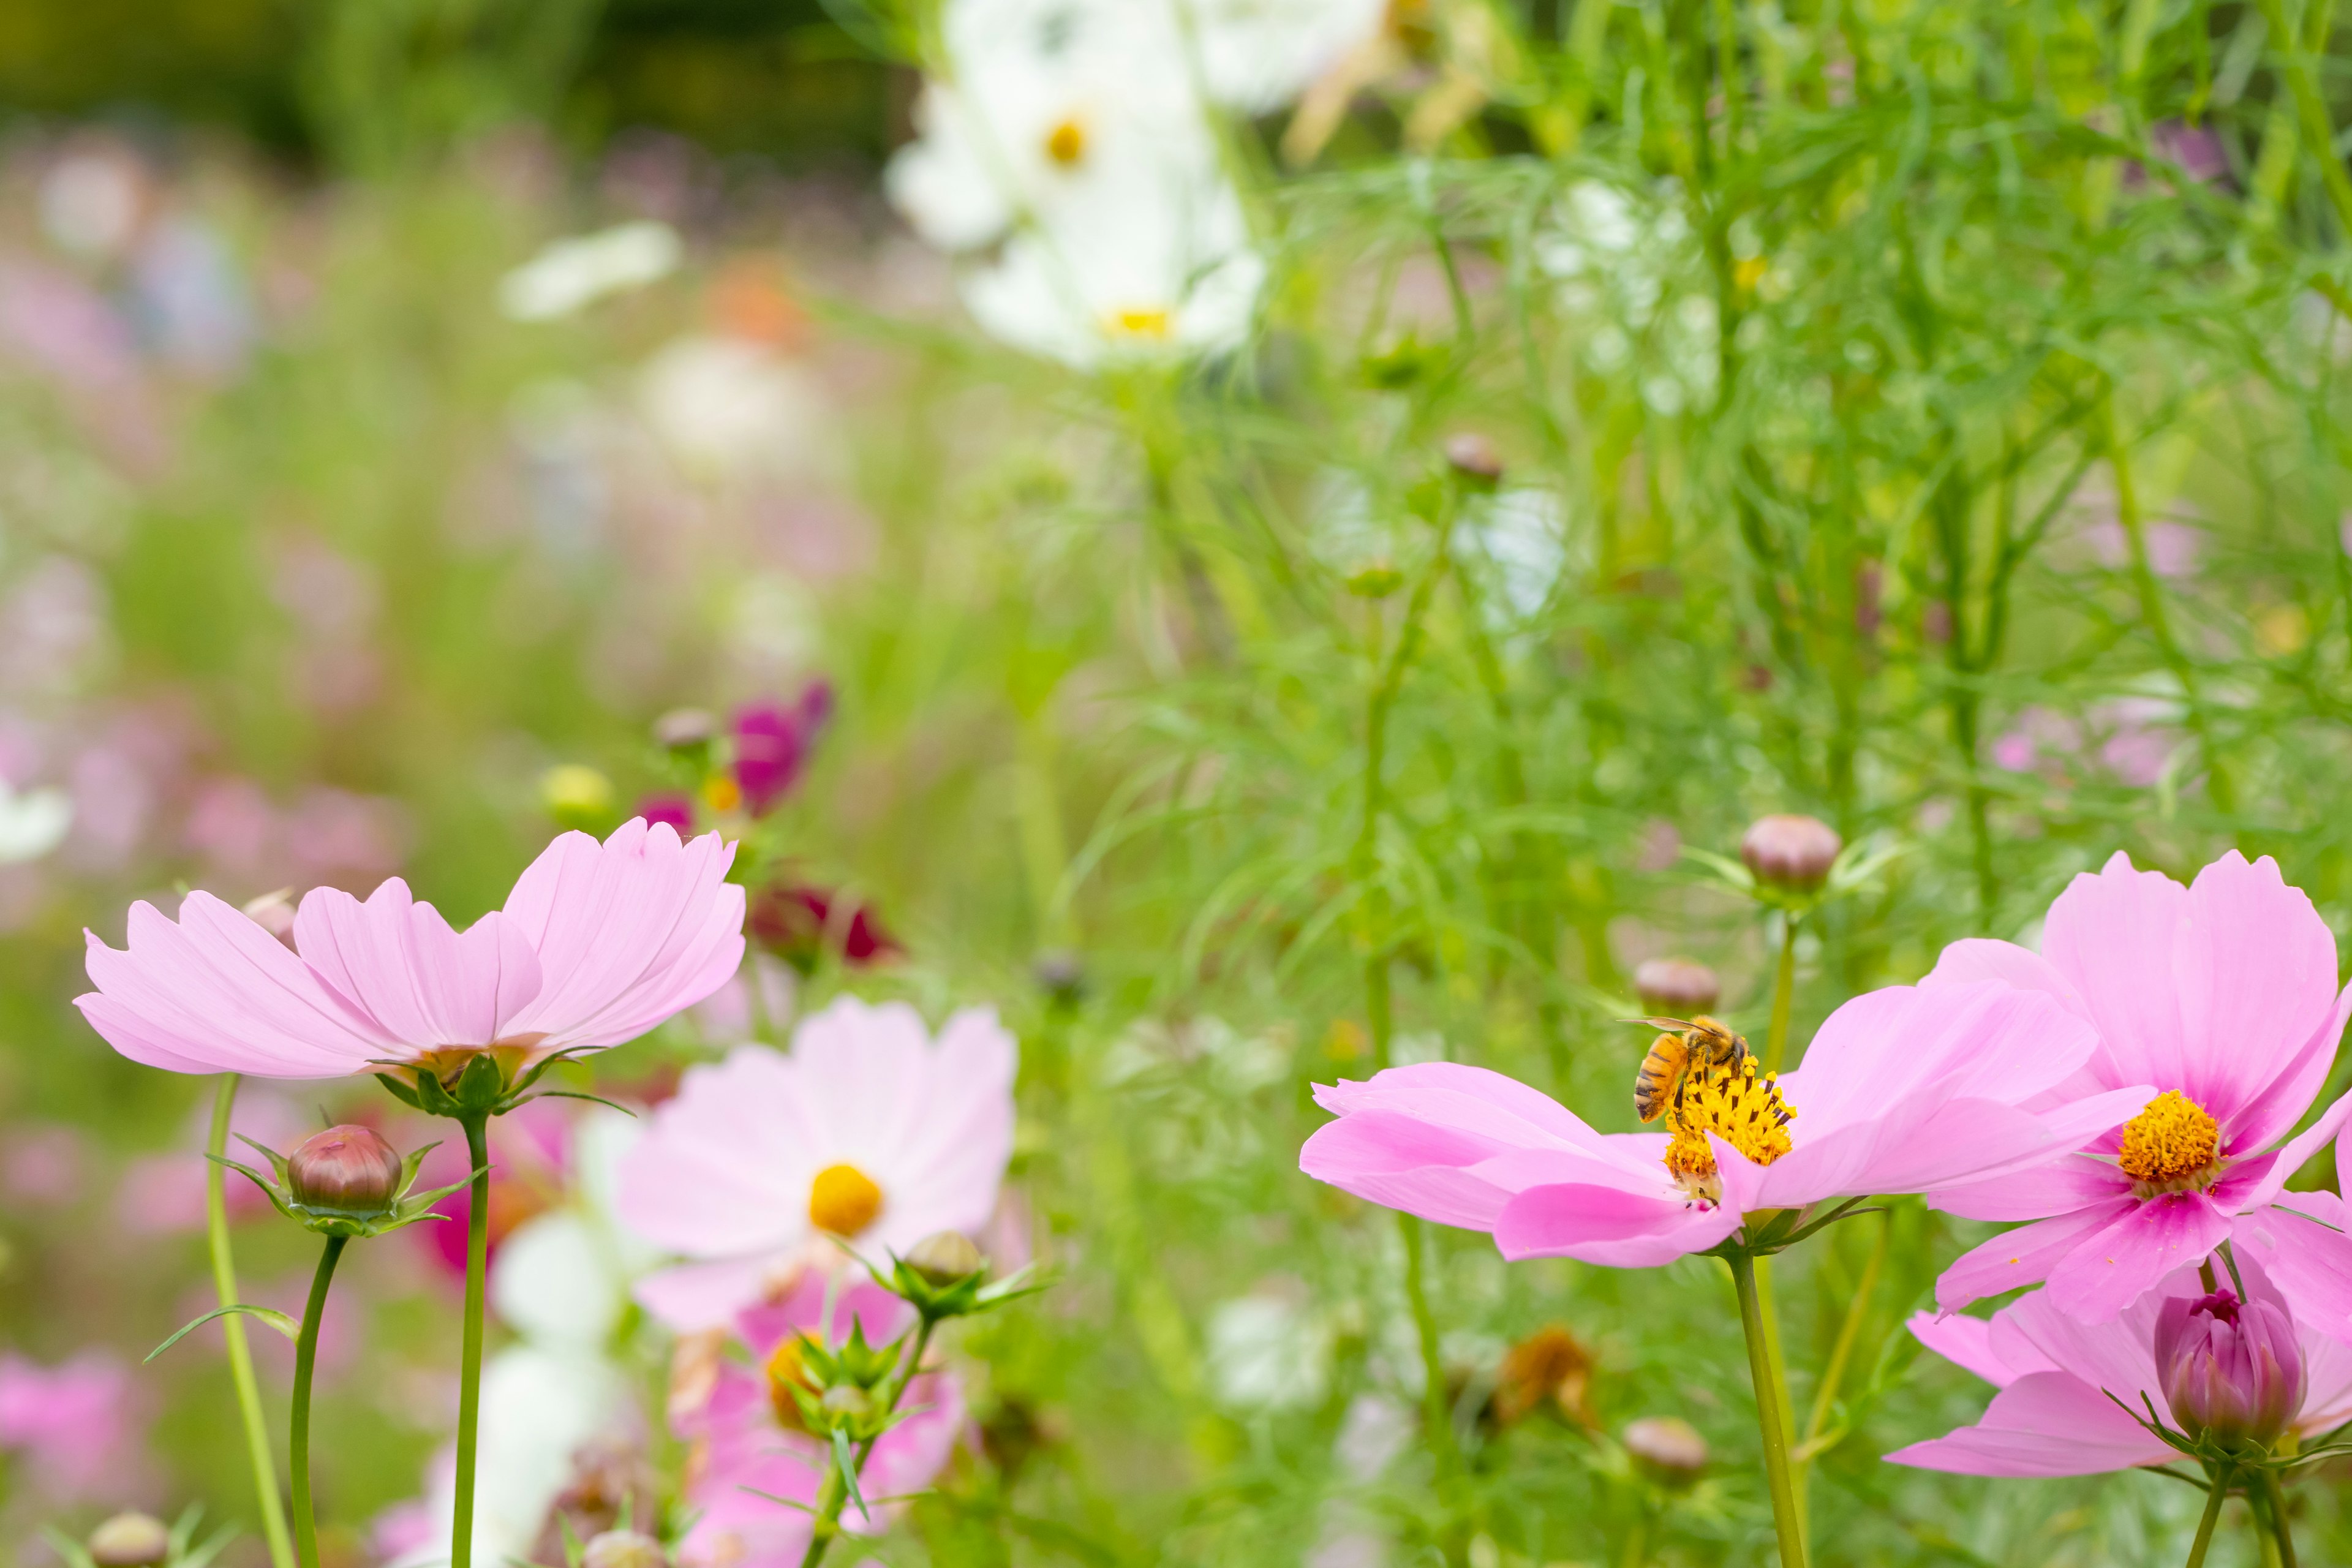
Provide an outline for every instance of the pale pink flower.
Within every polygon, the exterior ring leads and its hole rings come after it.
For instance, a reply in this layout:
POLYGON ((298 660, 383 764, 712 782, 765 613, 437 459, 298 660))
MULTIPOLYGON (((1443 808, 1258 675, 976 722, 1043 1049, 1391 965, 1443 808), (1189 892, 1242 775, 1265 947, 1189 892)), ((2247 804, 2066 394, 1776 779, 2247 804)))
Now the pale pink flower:
MULTIPOLYGON (((2209 1294, 2196 1268, 2187 1267, 2105 1323, 2088 1324, 2063 1310, 2047 1289, 2032 1291, 1989 1321, 1922 1312, 1912 1318, 1910 1330, 1927 1348, 1993 1384, 1999 1391, 1981 1420, 1942 1437, 1906 1447, 1885 1456, 1889 1462, 1964 1474, 2011 1478, 2085 1475, 2177 1461, 2179 1455, 2141 1424, 2151 1414, 2179 1431, 2158 1352, 2163 1320, 2209 1294)), ((2294 1318, 2304 1386, 2288 1428, 2304 1436, 2325 1432, 2352 1418, 2352 1350, 2315 1326, 2315 1320, 2352 1311, 2352 1294, 2298 1292, 2269 1279, 2253 1258, 2241 1255, 2237 1266, 2248 1304, 2263 1303, 2294 1318)), ((2217 1265, 2214 1283, 2236 1300, 2235 1281, 2217 1265)))
POLYGON ((1494 1071, 1445 1062, 1390 1068, 1366 1082, 1316 1089, 1318 1103, 1339 1118, 1314 1133, 1302 1152, 1301 1169, 1361 1197, 1441 1223, 1491 1232, 1505 1258, 1565 1256, 1616 1267, 1652 1267, 1722 1244, 1757 1210, 1800 1210, 1826 1199, 1926 1190, 2045 1163, 2137 1109, 2147 1092, 2127 1090, 2045 1114, 2024 1108, 2076 1072, 2096 1043, 2089 1027, 2044 998, 1995 983, 1974 985, 1884 989, 1850 1001, 1824 1022, 1799 1068, 1776 1082, 1732 1074, 1728 1090, 1686 1089, 1685 1114, 1704 1133, 1601 1134, 1548 1096, 1494 1071), (1779 1138, 1747 1112, 1777 1096, 1792 1114, 1779 1138))
POLYGON ((15 1354, 0 1355, 0 1449, 15 1453, 39 1490, 58 1500, 89 1496, 120 1497, 136 1487, 143 1477, 137 1405, 130 1368, 108 1352, 89 1351, 51 1368, 15 1354))
POLYGON ((505 904, 460 934, 396 878, 383 882, 365 903, 331 887, 306 893, 296 918, 293 952, 236 908, 202 891, 188 894, 176 922, 142 901, 131 909, 126 952, 88 936, 88 970, 98 989, 76 1000, 94 1027, 126 1057, 166 1070, 309 1079, 375 1072, 383 1063, 445 1064, 451 1054, 502 1047, 525 1063, 562 1051, 604 1048, 634 1038, 723 984, 742 958, 743 889, 724 880, 734 852, 716 833, 683 844, 673 830, 632 819, 603 844, 580 832, 562 835, 523 873, 505 904))
MULTIPOLYGON (((124 1173, 115 1203, 116 1222, 131 1234, 155 1235, 199 1230, 205 1226, 208 1163, 203 1152, 208 1142, 212 1107, 209 1098, 193 1108, 184 1122, 179 1149, 133 1160, 124 1173)), ((265 1086, 247 1085, 239 1092, 230 1118, 231 1149, 239 1135, 275 1149, 289 1150, 318 1125, 314 1113, 283 1092, 265 1086)), ((268 1211, 270 1202, 253 1183, 233 1176, 224 1180, 223 1194, 227 1212, 234 1217, 268 1211)))
MULTIPOLYGON (((2304 893, 2286 885, 2268 857, 2251 864, 2233 850, 2204 868, 2188 889, 2158 872, 2137 872, 2120 852, 2097 875, 2079 875, 2047 912, 2040 953, 2008 942, 1973 938, 1947 947, 1928 984, 2001 982, 2049 996, 2097 1033, 2097 1048, 2046 1104, 2106 1101, 2125 1085, 2151 1085, 2159 1097, 2126 1124, 2110 1128, 2080 1153, 1992 1181, 1937 1185, 1934 1205, 1978 1220, 2036 1222, 1985 1243, 1961 1258, 1937 1283, 1943 1309, 2046 1279, 2053 1304, 2095 1322, 2112 1317, 2180 1267, 2206 1258, 2240 1219, 2269 1206, 2291 1174, 2334 1137, 2352 1104, 2341 1100, 2303 1135, 2286 1140, 2324 1085, 2352 1005, 2352 991, 2339 995, 2335 938, 2304 893)), ((2308 1225, 2309 1237, 2285 1268, 2352 1270, 2352 1241, 2308 1225)))
POLYGON ((693 1260, 641 1280, 636 1296, 656 1316, 683 1331, 720 1326, 788 1280, 820 1234, 842 1235, 877 1263, 941 1230, 976 1234, 989 1220, 1012 1149, 1016 1042, 987 1008, 954 1014, 933 1042, 912 1006, 842 998, 797 1026, 790 1054, 752 1044, 685 1075, 678 1094, 656 1111, 646 1136, 623 1163, 618 1209, 624 1222, 650 1241, 693 1260))
MULTIPOLYGON (((678 1436, 698 1441, 702 1457, 688 1482, 685 1501, 698 1516, 677 1550, 681 1568, 796 1568, 811 1539, 811 1514, 754 1494, 761 1493, 814 1505, 828 1453, 814 1438, 782 1425, 765 1365, 781 1341, 805 1329, 838 1345, 856 1322, 869 1343, 886 1343, 912 1324, 913 1311, 899 1299, 866 1281, 842 1288, 828 1307, 828 1282, 810 1274, 782 1304, 744 1312, 735 1327, 757 1363, 720 1362, 706 1400, 697 1408, 672 1413, 678 1436)), ((950 1371, 919 1375, 909 1385, 899 1408, 914 1413, 880 1436, 860 1474, 860 1492, 869 1502, 870 1514, 845 1506, 841 1521, 853 1533, 878 1534, 900 1510, 878 1500, 905 1497, 926 1488, 950 1458, 967 1419, 959 1379, 950 1371)))

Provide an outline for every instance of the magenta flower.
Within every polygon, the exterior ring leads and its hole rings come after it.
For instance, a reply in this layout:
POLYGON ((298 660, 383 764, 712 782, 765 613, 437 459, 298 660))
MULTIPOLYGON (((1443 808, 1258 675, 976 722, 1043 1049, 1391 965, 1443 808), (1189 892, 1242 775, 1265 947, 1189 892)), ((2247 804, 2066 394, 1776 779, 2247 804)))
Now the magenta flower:
POLYGON ((800 779, 810 750, 832 710, 833 696, 830 685, 822 680, 811 682, 791 704, 771 701, 748 706, 737 712, 732 724, 734 778, 749 809, 756 816, 764 814, 789 795, 800 779))
POLYGON ((2237 1265, 2248 1298, 2241 1302, 2227 1272, 2217 1268, 2216 1290, 2209 1292, 2194 1268, 2183 1268, 2104 1324, 2087 1324, 2063 1310, 2047 1289, 2034 1291, 1987 1320, 1919 1312, 1910 1330, 1927 1348, 1993 1384, 1999 1392, 1979 1423, 1886 1455, 1890 1462, 1962 1474, 2009 1477, 2085 1475, 2177 1461, 2179 1455, 2126 1411, 2182 1422, 2182 1406, 2172 1403, 2166 1371, 2180 1381, 2183 1360, 2198 1353, 2185 1333, 2201 1316, 2206 1344, 2238 1334, 2214 1335, 2212 1327, 2227 1313, 2264 1318, 2261 1347, 2272 1361, 2294 1352, 2301 1386, 2256 1372, 2260 1354, 2239 1356, 2240 1345, 2221 1346, 2245 1381, 2231 1396, 2287 1409, 2280 1425, 2303 1436, 2325 1432, 2352 1417, 2352 1350, 2314 1326, 2317 1317, 2341 1317, 2352 1305, 2352 1295, 2335 1290, 2316 1296, 2283 1289, 2242 1252, 2237 1265), (2293 1324, 2293 1343, 2284 1346, 2270 1338, 2274 1321, 2293 1324))
POLYGON ((2306 1374, 2294 1321, 2283 1300, 2264 1296, 2250 1283, 2248 1298, 2241 1300, 2231 1286, 2224 1284, 2203 1295, 2169 1297, 2162 1302, 2154 1332, 2155 1363, 2170 1413, 2183 1433, 2268 1447, 2300 1411, 2306 1393, 2306 1374))
POLYGON ((954 1014, 933 1042, 916 1010, 901 1002, 873 1006, 845 996, 798 1026, 789 1055, 758 1044, 740 1047, 721 1063, 692 1068, 620 1167, 617 1209, 625 1223, 647 1240, 692 1260, 642 1279, 637 1300, 681 1332, 721 1326, 832 1252, 824 1236, 846 1237, 877 1264, 940 1230, 974 1234, 989 1221, 1012 1148, 1016 1043, 987 1009, 954 1014))
POLYGON ((17 1455, 36 1486, 55 1501, 89 1496, 120 1497, 144 1479, 131 1371, 110 1353, 93 1351, 50 1368, 14 1354, 0 1355, 0 1449, 17 1455))
POLYGON ((692 831, 694 806, 691 797, 681 792, 661 792, 645 796, 636 805, 632 815, 644 819, 649 825, 668 824, 682 838, 692 831))
POLYGON ((1686 1081, 1683 1132, 1601 1134, 1539 1091, 1486 1069, 1443 1062, 1388 1069, 1367 1082, 1317 1089, 1318 1101, 1340 1118, 1314 1133, 1302 1152, 1302 1170, 1363 1198, 1449 1225, 1490 1231, 1507 1258, 1564 1256, 1616 1267, 1652 1267, 1718 1246, 1758 1210, 1798 1210, 1829 1198, 1927 1190, 2046 1163, 2139 1107, 2148 1091, 2126 1089, 2047 1113, 2025 1108, 2077 1071, 2096 1044, 2090 1028, 2045 998, 1997 984, 1884 988, 1849 1002, 1822 1025, 1799 1069, 1776 1080, 1748 1068, 1686 1081))
MULTIPOLYGON (((2099 874, 2078 876, 2049 910, 2040 953, 2003 942, 1970 939, 1947 948, 1929 983, 1999 980, 2049 996, 2097 1032, 2098 1047, 2050 1104, 2105 1100, 2125 1085, 2152 1084, 2158 1094, 2141 1111, 2075 1155, 1993 1181, 1946 1185, 1930 1196, 1936 1205, 1976 1220, 2033 1221, 1966 1253, 1938 1281, 1938 1303, 1947 1312, 1985 1296, 2046 1280, 2056 1307, 2095 1322, 2113 1317, 2181 1266, 2206 1258, 2241 1219, 2270 1205, 2289 1176, 2334 1136, 2352 1104, 2341 1100, 2303 1135, 2285 1141, 2324 1084, 2352 1004, 2352 993, 2337 994, 2336 942, 2308 900, 2267 858, 2250 865, 2233 850, 2206 868, 2189 889, 2116 855, 2099 874)), ((2352 1271, 2352 1241, 2306 1223, 2305 1243, 2283 1267, 2352 1271)))
POLYGON ((98 989, 76 1000, 93 1026, 123 1056, 166 1070, 310 1079, 377 1071, 387 1062, 442 1072, 478 1051, 498 1051, 510 1071, 554 1054, 622 1044, 713 992, 732 974, 742 955, 743 889, 724 880, 733 852, 715 833, 683 844, 672 829, 631 820, 601 844, 583 833, 562 834, 525 870, 504 905, 460 933, 394 878, 363 903, 335 888, 313 889, 296 915, 294 952, 233 907, 200 890, 186 897, 176 922, 142 901, 130 910, 127 952, 88 936, 88 970, 98 989))
MULTIPOLYGON (((827 1454, 822 1444, 779 1415, 793 1407, 789 1391, 777 1386, 779 1368, 797 1363, 789 1344, 804 1329, 839 1344, 856 1322, 870 1343, 885 1343, 912 1323, 912 1309, 869 1281, 841 1288, 827 1320, 828 1282, 813 1273, 780 1306, 744 1312, 735 1332, 757 1359, 755 1365, 720 1361, 699 1403, 672 1412, 677 1435, 698 1443, 700 1458, 689 1477, 685 1501, 697 1519, 677 1550, 680 1568, 796 1568, 809 1545, 813 1515, 769 1498, 814 1504, 827 1454)), ((847 1507, 841 1521, 853 1533, 878 1534, 898 1511, 877 1500, 905 1497, 926 1488, 950 1458, 966 1420, 960 1381, 949 1371, 919 1375, 909 1384, 900 1409, 914 1413, 882 1435, 862 1469, 860 1492, 872 1504, 870 1518, 847 1507)))

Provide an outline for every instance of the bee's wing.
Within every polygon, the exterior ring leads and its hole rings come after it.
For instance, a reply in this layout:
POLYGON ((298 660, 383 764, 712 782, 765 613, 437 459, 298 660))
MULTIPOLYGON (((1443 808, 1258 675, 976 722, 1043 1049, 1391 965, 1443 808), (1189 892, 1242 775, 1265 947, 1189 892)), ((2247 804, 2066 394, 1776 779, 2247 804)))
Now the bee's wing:
POLYGON ((1685 1031, 1696 1027, 1690 1021, 1675 1018, 1657 1016, 1637 1016, 1619 1019, 1618 1023, 1637 1024, 1665 1030, 1685 1031))

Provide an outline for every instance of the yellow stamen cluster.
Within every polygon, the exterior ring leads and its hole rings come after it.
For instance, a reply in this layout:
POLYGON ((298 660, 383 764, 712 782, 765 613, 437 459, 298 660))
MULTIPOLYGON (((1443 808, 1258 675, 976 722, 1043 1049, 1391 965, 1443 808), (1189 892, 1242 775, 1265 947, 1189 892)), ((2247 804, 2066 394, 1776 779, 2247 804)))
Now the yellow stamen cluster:
POLYGON ((813 1181, 808 1207, 809 1220, 817 1230, 853 1238, 873 1223, 882 1210, 885 1196, 877 1183, 853 1164, 838 1163, 819 1170, 813 1181))
POLYGON ((2210 1184, 2218 1150, 2218 1122, 2210 1112, 2177 1091, 2168 1090, 2156 1098, 2124 1127, 2117 1165, 2136 1182, 2159 1191, 2194 1190, 2210 1184))
POLYGON ((1768 1165, 1790 1152, 1792 1143, 1786 1126, 1797 1112, 1782 1100, 1775 1073, 1759 1074, 1754 1058, 1743 1056, 1737 1064, 1706 1068, 1694 1067, 1680 1086, 1677 1101, 1669 1110, 1670 1140, 1664 1162, 1686 1191, 1712 1202, 1721 1196, 1721 1184, 1707 1134, 1712 1131, 1757 1165, 1768 1165))
POLYGON ((1109 317, 1109 326, 1118 335, 1157 342, 1166 342, 1172 332, 1172 312, 1166 308, 1129 308, 1114 310, 1109 317))
POLYGON ((806 1432, 806 1421, 793 1391, 796 1388, 814 1394, 818 1392, 808 1377, 801 1338, 795 1333, 779 1342, 764 1366, 771 1403, 780 1424, 789 1430, 806 1432))
POLYGON ((1076 167, 1084 158, 1088 145, 1085 127, 1074 119, 1065 119, 1054 126, 1048 134, 1045 145, 1046 154, 1053 163, 1064 168, 1076 167))

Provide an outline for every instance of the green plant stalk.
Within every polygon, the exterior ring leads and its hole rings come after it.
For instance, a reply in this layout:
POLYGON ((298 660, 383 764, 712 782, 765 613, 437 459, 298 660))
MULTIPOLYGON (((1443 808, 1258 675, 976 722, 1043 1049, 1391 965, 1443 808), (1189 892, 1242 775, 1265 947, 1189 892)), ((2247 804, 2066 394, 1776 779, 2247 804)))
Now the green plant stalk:
POLYGON ((297 1346, 289 1425, 289 1459, 297 1549, 302 1568, 318 1568, 319 1559, 310 1463, 310 1424, 312 1382, 320 1327, 335 1269, 349 1238, 341 1236, 327 1237, 301 1322, 297 1346))
POLYGON ((461 1119, 475 1174, 469 1193, 467 1268, 464 1296, 458 1419, 450 1568, 470 1568, 473 1527, 484 1323, 490 1178, 486 1115, 477 1112, 461 1119))
MULTIPOLYGON (((822 1481, 811 1541, 803 1557, 801 1568, 816 1568, 841 1532, 840 1515, 848 1500, 836 1468, 829 1466, 822 1481)), ((911 1352, 900 1363, 885 1387, 883 1415, 895 1415, 926 1353, 935 1327, 934 1321, 926 1316, 918 1326, 911 1352)), ((866 1438, 857 1448, 854 1463, 861 1478, 879 1436, 866 1438)))
POLYGON ((2225 1468, 2210 1478, 2209 1497, 2192 1542, 2185 1568, 2203 1568, 2219 1518, 2228 1495, 2229 1471, 2225 1468))
POLYGON ((2299 1568, 2287 1514, 2287 1505, 2283 1488, 2275 1471, 2265 1469, 2263 1473, 2270 1527, 2274 1538, 2282 1568, 2299 1568))
MULTIPOLYGON (((272 1568, 294 1568, 294 1552, 277 1479, 274 1458, 243 1318, 233 1314, 220 1320, 255 1483, 256 1498, 272 1568)), ((240 1080, 237 1074, 224 1074, 217 1085, 208 1141, 205 1198, 207 1239, 215 1293, 222 1308, 240 1300, 228 1228, 225 1190, 226 1168, 216 1162, 226 1153, 231 1116, 240 1080)))
POLYGON ((1795 1490, 1802 1521, 1809 1526, 1810 1499, 1808 1486, 1811 1466, 1817 1455, 1815 1446, 1822 1436, 1858 1340, 1890 1244, 1892 1215, 1881 1215, 1880 1230, 1853 1293, 1822 1374, 1795 1459, 1795 1490))
POLYGON ((2333 9, 2329 0, 2310 0, 2314 10, 2309 36, 2299 40, 2285 15, 2283 0, 2262 0, 2260 7, 2272 37, 2280 42, 2283 67, 2298 114, 2305 142, 2319 164, 2328 198, 2346 237, 2352 237, 2352 176, 2347 174, 2334 145, 2334 135, 2327 110, 2311 70, 2310 56, 2325 46, 2333 9))
POLYGON ((1768 1342, 1764 1317, 1758 1289, 1755 1261, 1745 1253, 1735 1251, 1727 1256, 1739 1305, 1759 1421, 1768 1488, 1771 1500, 1782 1568, 1805 1568, 1807 1554, 1795 1496, 1788 1431, 1782 1414, 1786 1399, 1768 1342))
POLYGON ((1776 1072, 1781 1068, 1790 1027, 1794 981, 1795 944, 1800 917, 1792 910, 1782 911, 1782 931, 1777 963, 1764 1065, 1767 1072, 1776 1072))

